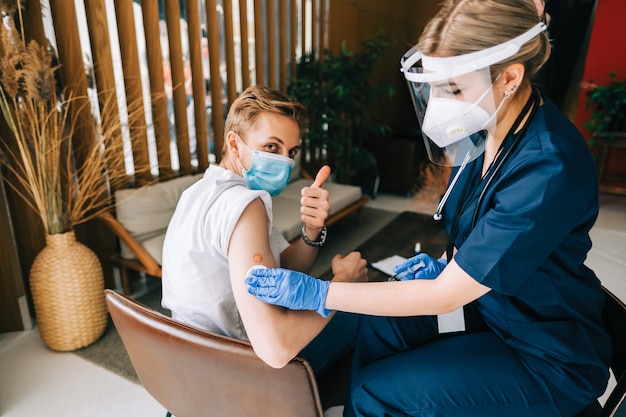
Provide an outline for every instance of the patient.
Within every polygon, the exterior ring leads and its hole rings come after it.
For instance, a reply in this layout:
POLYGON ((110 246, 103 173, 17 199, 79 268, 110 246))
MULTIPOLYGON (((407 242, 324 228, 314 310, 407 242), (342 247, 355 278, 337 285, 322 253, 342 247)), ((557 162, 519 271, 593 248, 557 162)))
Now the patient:
MULTIPOLYGON (((232 103, 226 122, 222 159, 219 165, 211 165, 200 180, 183 193, 168 227, 163 248, 163 307, 170 309, 174 318, 190 325, 251 342, 256 354, 270 366, 282 367, 297 355, 305 357, 318 375, 351 349, 356 335, 356 315, 338 313, 325 318, 313 311, 295 311, 263 303, 248 293, 244 280, 250 267, 261 265, 271 268, 279 266, 305 272, 309 271, 326 236, 325 220, 329 210, 329 192, 322 187, 331 170, 323 166, 310 187, 303 187, 301 202, 302 238, 290 245, 272 225, 272 196, 279 194, 288 184, 296 155, 300 148, 300 135, 305 123, 306 113, 303 106, 280 92, 260 86, 251 86, 232 103)), ((367 277, 366 263, 356 251, 344 257, 338 255, 331 261, 335 281, 365 281, 367 277)))

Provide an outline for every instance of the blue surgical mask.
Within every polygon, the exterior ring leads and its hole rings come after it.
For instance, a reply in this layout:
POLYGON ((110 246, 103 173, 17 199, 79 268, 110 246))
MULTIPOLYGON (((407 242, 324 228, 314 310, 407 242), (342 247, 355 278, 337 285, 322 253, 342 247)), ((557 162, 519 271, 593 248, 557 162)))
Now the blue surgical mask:
POLYGON ((242 166, 243 176, 251 190, 262 190, 266 191, 272 196, 277 196, 285 189, 289 182, 295 161, 291 158, 276 154, 252 149, 239 138, 242 144, 252 151, 252 155, 250 168, 247 170, 242 166))

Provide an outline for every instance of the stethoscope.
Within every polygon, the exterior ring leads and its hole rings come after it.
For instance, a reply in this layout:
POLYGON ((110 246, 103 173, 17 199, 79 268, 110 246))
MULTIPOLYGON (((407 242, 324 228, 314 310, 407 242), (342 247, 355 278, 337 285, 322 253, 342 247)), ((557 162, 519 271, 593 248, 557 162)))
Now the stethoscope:
POLYGON ((454 187, 460 175, 464 170, 471 157, 471 149, 466 155, 463 160, 459 168, 459 169, 447 188, 446 191, 441 199, 436 211, 433 215, 433 220, 440 221, 442 218, 442 211, 448 199, 450 194, 454 187))
MULTIPOLYGON (((497 157, 487 171, 488 176, 480 193, 472 216, 472 220, 470 230, 474 228, 477 221, 488 189, 505 163, 510 157, 519 144, 526 131, 532 119, 538 110, 541 96, 539 92, 533 88, 531 95, 507 134, 500 147, 497 153, 497 157), (516 132, 523 120, 528 113, 529 116, 527 121, 518 132, 516 132), (510 146, 504 146, 510 141, 510 146), (511 140, 507 139, 511 136, 511 140)), ((466 198, 468 191, 468 185, 471 181, 467 180, 464 186, 459 200, 459 204, 454 216, 453 225, 448 238, 448 242, 446 250, 448 261, 451 259, 452 251, 458 230, 458 222, 463 210, 463 202, 466 198)), ((438 221, 442 219, 442 211, 461 174, 465 169, 471 157, 471 151, 469 151, 464 158, 457 172, 450 183, 439 204, 436 212, 433 216, 434 220, 438 221)), ((471 172, 472 174, 476 164, 473 164, 471 172)))

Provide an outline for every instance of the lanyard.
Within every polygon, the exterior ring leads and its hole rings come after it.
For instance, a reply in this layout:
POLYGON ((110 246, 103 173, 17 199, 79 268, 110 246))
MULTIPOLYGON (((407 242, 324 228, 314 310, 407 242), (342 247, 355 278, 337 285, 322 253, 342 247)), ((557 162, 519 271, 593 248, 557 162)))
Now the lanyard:
MULTIPOLYGON (((472 218, 470 230, 474 228, 487 190, 492 181, 503 165, 509 158, 515 148, 516 148, 538 110, 541 96, 537 90, 533 88, 532 92, 524 107, 511 127, 500 146, 497 152, 497 156, 488 169, 486 176, 486 180, 477 202, 472 218), (518 132, 516 132, 524 118, 528 114, 530 114, 526 122, 518 132), (510 146, 504 146, 510 142, 510 146)), ((452 259, 454 243, 458 234, 459 219, 462 214, 470 203, 465 201, 468 196, 469 187, 475 168, 478 164, 474 161, 469 172, 468 176, 461 193, 454 216, 452 227, 448 237, 446 248, 446 255, 448 262, 452 259)), ((477 186, 479 186, 484 181, 480 181, 477 186)))

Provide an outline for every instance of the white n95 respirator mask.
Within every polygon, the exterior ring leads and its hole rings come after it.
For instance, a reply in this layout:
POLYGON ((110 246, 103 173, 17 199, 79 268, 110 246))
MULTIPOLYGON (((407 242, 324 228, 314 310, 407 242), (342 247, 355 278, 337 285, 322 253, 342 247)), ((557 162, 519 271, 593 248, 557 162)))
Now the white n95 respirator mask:
MULTIPOLYGON (((430 96, 423 119, 422 126, 422 132, 440 148, 444 148, 471 136, 476 133, 489 127, 495 119, 496 110, 492 116, 482 107, 476 103, 470 103, 462 100, 434 97, 430 96)), ((490 86, 481 99, 492 90, 490 86)))

